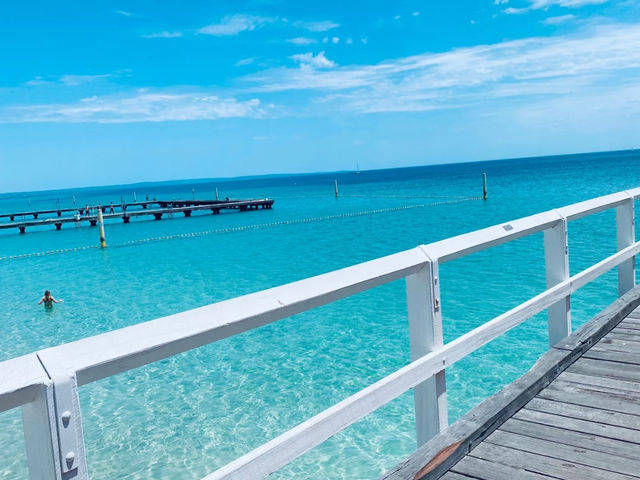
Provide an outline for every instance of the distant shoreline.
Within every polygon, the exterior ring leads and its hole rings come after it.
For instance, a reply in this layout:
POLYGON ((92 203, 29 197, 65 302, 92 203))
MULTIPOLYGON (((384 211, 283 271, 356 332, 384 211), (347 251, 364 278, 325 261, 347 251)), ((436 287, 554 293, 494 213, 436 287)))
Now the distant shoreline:
MULTIPOLYGON (((59 192, 80 192, 90 190, 99 190, 142 189, 146 187, 159 187, 216 183, 224 183, 292 178, 302 178, 312 176, 329 176, 350 174, 356 171, 355 170, 321 171, 317 172, 261 174, 231 177, 210 177, 170 180, 164 180, 105 185, 97 185, 35 190, 0 192, 0 197, 7 198, 13 196, 18 196, 48 192, 52 193, 59 192)), ((640 149, 631 149, 549 155, 506 158, 489 160, 479 160, 464 162, 457 162, 382 168, 369 170, 363 169, 358 173, 375 172, 391 170, 425 168, 452 167, 466 165, 490 165, 495 163, 513 161, 524 161, 540 159, 544 159, 553 161, 578 159, 587 155, 594 156, 605 156, 613 154, 640 154, 640 149)))

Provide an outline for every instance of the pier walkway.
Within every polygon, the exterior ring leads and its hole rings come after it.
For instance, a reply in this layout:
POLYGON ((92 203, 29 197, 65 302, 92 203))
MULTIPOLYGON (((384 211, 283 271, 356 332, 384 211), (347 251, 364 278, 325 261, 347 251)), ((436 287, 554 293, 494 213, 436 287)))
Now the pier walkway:
MULTIPOLYGON (((138 202, 119 205, 103 205, 90 207, 92 212, 97 212, 98 207, 104 212, 103 218, 107 220, 117 218, 122 219, 124 223, 129 223, 132 217, 153 216, 155 220, 161 220, 163 216, 181 213, 186 217, 190 217, 192 212, 197 211, 209 210, 215 215, 226 209, 244 211, 256 209, 271 209, 275 200, 264 198, 266 199, 232 200, 192 200, 152 201, 138 202), (155 208, 148 207, 154 204, 159 206, 155 208), (136 210, 129 207, 143 207, 136 210)), ((68 209, 45 210, 5 214, 1 214, 0 218, 9 218, 11 222, 0 222, 0 229, 18 228, 21 233, 25 233, 27 227, 53 225, 60 231, 64 223, 74 223, 78 225, 87 223, 91 226, 96 226, 98 222, 98 216, 94 213, 86 215, 83 208, 68 209), (56 214, 56 217, 42 218, 37 217, 49 214, 56 214), (66 212, 76 212, 75 216, 61 216, 66 212), (19 216, 26 217, 33 217, 33 219, 14 220, 19 216)))
POLYGON ((628 480, 640 478, 640 307, 640 289, 636 289, 553 348, 539 360, 531 371, 476 408, 421 448, 413 455, 382 478, 386 480, 453 480, 576 479, 628 480))

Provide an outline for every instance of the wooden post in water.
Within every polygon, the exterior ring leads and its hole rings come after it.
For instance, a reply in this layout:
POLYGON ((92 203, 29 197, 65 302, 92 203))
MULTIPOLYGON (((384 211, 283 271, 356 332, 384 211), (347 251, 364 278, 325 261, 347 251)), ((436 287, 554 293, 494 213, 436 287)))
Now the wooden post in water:
POLYGON ((338 179, 334 180, 334 190, 335 198, 338 198, 339 194, 338 189, 338 184, 337 180, 338 179))
POLYGON ((106 248, 106 243, 104 227, 103 218, 103 214, 102 209, 100 205, 98 205, 98 209, 97 213, 99 226, 100 242, 100 247, 102 248, 106 248))
POLYGON ((135 204, 137 202, 136 193, 137 192, 133 192, 133 198, 135 204))
POLYGON ((483 200, 487 200, 487 176, 485 172, 482 173, 483 181, 483 200))
POLYGON ((219 200, 219 194, 217 186, 215 189, 216 200, 219 200))

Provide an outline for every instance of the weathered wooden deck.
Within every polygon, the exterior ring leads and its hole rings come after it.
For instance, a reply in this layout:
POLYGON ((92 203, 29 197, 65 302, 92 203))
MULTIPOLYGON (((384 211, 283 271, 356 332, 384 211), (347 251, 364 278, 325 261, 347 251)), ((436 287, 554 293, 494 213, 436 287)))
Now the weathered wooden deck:
POLYGON ((555 346, 539 360, 531 371, 490 398, 424 445, 412 456, 383 477, 387 480, 430 479, 456 480, 573 479, 640 479, 640 307, 640 292, 637 287, 566 339, 555 346))

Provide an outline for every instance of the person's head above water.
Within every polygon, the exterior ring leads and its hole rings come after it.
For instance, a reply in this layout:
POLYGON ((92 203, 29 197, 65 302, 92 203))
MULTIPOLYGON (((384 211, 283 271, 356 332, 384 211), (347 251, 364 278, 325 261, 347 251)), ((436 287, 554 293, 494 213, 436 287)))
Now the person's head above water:
POLYGON ((52 293, 48 290, 45 290, 44 295, 46 297, 50 296, 51 294, 52 293))

